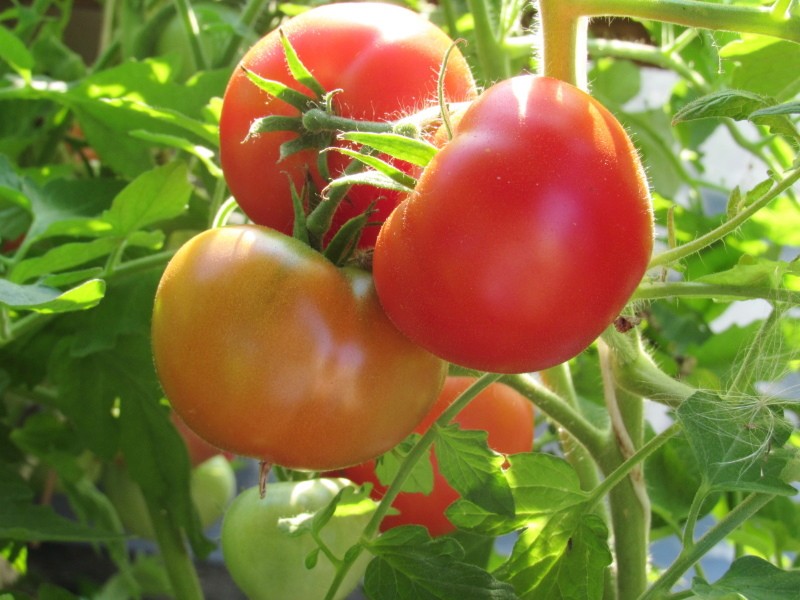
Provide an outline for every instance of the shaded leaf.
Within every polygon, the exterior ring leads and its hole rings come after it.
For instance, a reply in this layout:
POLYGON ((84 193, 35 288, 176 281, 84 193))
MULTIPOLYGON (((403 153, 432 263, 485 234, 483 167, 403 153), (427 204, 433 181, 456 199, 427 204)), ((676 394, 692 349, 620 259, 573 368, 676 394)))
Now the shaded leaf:
POLYGON ((463 430, 456 424, 452 423, 446 427, 438 429, 438 436, 434 446, 439 470, 449 483, 459 494, 465 500, 495 514, 510 517, 515 515, 515 504, 510 485, 506 478, 503 468, 506 458, 490 449, 487 443, 487 432, 478 430, 463 430))
POLYGON ((607 540, 608 530, 600 517, 587 511, 581 506, 575 506, 543 518, 522 533, 516 543, 510 557, 495 573, 501 580, 511 582, 520 598, 534 600, 600 600, 603 596, 605 571, 612 559, 607 540))
POLYGON ((726 573, 714 583, 710 584, 698 578, 693 581, 692 590, 700 600, 722 600, 728 598, 743 598, 747 600, 781 600, 800 599, 800 570, 789 571, 781 570, 763 559, 752 556, 745 556, 735 560, 726 573))
POLYGON ((13 283, 7 280, 0 279, 0 304, 19 310, 30 310, 35 312, 49 314, 83 310, 96 306, 103 298, 105 291, 105 281, 100 279, 92 279, 63 292, 54 288, 39 284, 22 285, 13 283))
POLYGON ((760 404, 757 399, 733 400, 727 401, 711 393, 698 392, 682 403, 676 414, 687 436, 706 484, 710 489, 764 492, 773 494, 794 495, 797 491, 781 479, 781 473, 791 456, 777 453, 772 447, 778 448, 784 444, 792 430, 792 426, 773 408, 760 404))
POLYGON ((364 582, 367 594, 374 600, 394 600, 398 598, 413 598, 419 600, 430 600, 454 598, 465 600, 513 600, 518 598, 510 585, 499 581, 484 570, 463 561, 463 550, 454 539, 446 537, 432 539, 424 528, 417 526, 405 526, 389 530, 369 544, 368 549, 376 558, 368 564, 364 582))
POLYGON ((672 121, 673 125, 691 120, 713 118, 731 118, 735 120, 746 120, 754 111, 770 106, 770 101, 758 94, 741 90, 729 90, 725 89, 703 96, 687 104, 674 115, 672 121))

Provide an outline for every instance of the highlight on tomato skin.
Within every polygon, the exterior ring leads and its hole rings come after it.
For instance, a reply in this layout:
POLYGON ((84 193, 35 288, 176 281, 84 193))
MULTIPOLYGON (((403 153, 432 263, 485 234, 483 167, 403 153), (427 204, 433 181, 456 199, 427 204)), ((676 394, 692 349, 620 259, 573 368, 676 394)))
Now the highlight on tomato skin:
POLYGON ((652 253, 654 230, 652 205, 646 176, 635 148, 620 122, 592 96, 560 80, 524 74, 491 86, 460 115, 454 134, 423 171, 414 192, 396 208, 381 228, 373 256, 373 273, 380 301, 391 321, 412 340, 449 362, 477 370, 502 373, 535 372, 566 362, 587 348, 619 315, 644 276, 652 253))
MULTIPOLYGON (((488 446, 497 452, 508 455, 532 451, 534 439, 534 405, 518 392, 505 384, 497 382, 490 385, 473 399, 453 420, 464 430, 486 430, 488 446)), ((401 492, 392 504, 399 513, 386 516, 381 523, 381 532, 394 527, 413 524, 425 526, 431 535, 437 536, 453 532, 456 527, 446 518, 445 509, 458 498, 458 494, 449 484, 437 467, 436 458, 431 455, 434 472, 433 491, 429 494, 410 492, 401 492)), ((448 376, 437 402, 414 431, 422 435, 451 403, 475 381, 473 377, 448 376)), ((376 460, 371 460, 359 465, 341 470, 339 474, 358 484, 373 483, 373 497, 378 501, 388 489, 380 483, 375 471, 376 460)))
MULTIPOLYGON (((327 91, 339 90, 331 100, 336 114, 348 118, 376 121, 396 119, 436 104, 438 74, 443 58, 453 42, 441 29, 419 14, 400 6, 374 2, 344 2, 315 7, 288 20, 281 28, 302 62, 327 91)), ((220 124, 220 159, 226 182, 241 208, 253 222, 291 234, 294 220, 289 181, 300 191, 308 177, 319 192, 327 183, 317 167, 318 148, 307 148, 280 160, 280 145, 297 139, 297 132, 277 131, 248 137, 252 121, 270 115, 299 116, 298 110, 258 89, 238 66, 231 76, 224 95, 220 124)), ((275 30, 267 34, 246 53, 239 65, 265 78, 281 82, 301 92, 310 93, 307 88, 293 80, 288 71, 279 32, 275 30)), ((351 189, 335 214, 331 234, 349 219, 372 207, 371 223, 380 224, 404 196, 399 192, 358 185, 351 189)), ((466 101, 476 97, 476 85, 467 61, 456 47, 450 55, 444 83, 444 97, 451 102, 466 101)), ((337 152, 329 152, 326 159, 332 176, 340 175, 350 159, 337 152)), ((373 248, 379 227, 372 224, 363 231, 360 247, 373 248)))
POLYGON ((183 245, 167 265, 156 293, 152 321, 152 343, 156 370, 172 409, 199 436, 219 449, 288 468, 321 471, 353 465, 384 453, 408 436, 437 399, 446 375, 447 364, 407 339, 389 322, 378 302, 370 274, 357 268, 339 268, 304 243, 257 224, 207 229, 183 245))

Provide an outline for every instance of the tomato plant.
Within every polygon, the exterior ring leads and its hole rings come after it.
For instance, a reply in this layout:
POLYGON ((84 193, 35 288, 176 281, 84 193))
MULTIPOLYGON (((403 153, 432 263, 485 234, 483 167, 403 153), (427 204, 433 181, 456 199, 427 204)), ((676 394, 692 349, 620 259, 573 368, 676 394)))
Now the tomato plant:
MULTIPOLYGON (((437 88, 437 74, 445 54, 453 42, 444 32, 418 14, 402 7, 380 3, 336 3, 311 9, 286 22, 281 28, 301 60, 325 90, 336 92, 331 99, 335 113, 345 117, 370 120, 393 119, 435 103, 437 88)), ((220 143, 221 163, 230 190, 245 213, 256 223, 269 226, 288 234, 292 232, 293 212, 289 181, 299 190, 310 175, 319 190, 327 183, 318 170, 318 148, 305 148, 281 159, 281 145, 296 139, 298 134, 292 131, 277 131, 248 135, 254 120, 270 115, 296 116, 299 111, 284 101, 270 97, 251 82, 242 69, 247 69, 267 79, 279 81, 297 90, 309 91, 293 79, 287 67, 279 31, 271 31, 250 49, 232 75, 225 92, 220 123, 220 143)), ((333 232, 348 219, 372 207, 371 221, 381 223, 401 198, 399 193, 357 185, 340 206, 334 218, 333 232)), ((474 93, 474 82, 468 65, 457 49, 450 57, 444 83, 444 94, 448 101, 468 100, 474 93)), ((340 173, 349 159, 331 152, 329 168, 333 175, 340 173)), ((373 246, 378 227, 367 227, 362 236, 361 245, 373 246)))
MULTIPOLYGON (((533 404, 518 392, 502 383, 494 383, 481 392, 453 419, 462 429, 487 431, 489 446, 498 453, 512 454, 532 451, 534 436, 534 415, 533 404)), ((391 505, 400 513, 387 515, 381 522, 381 531, 401 525, 416 524, 425 526, 432 535, 440 535, 454 531, 456 527, 446 518, 445 509, 459 497, 436 466, 435 455, 432 459, 434 471, 433 489, 429 494, 414 492, 401 492, 391 505)), ((416 429, 416 433, 424 433, 451 403, 474 382, 474 378, 450 376, 446 381, 443 389, 436 403, 416 429)), ((374 485, 373 494, 378 499, 385 493, 386 487, 382 485, 375 472, 375 460, 342 470, 342 475, 356 483, 370 482, 374 485)))
MULTIPOLYGON (((198 2, 193 7, 197 20, 200 34, 199 39, 209 65, 218 65, 225 52, 231 33, 235 28, 239 15, 236 9, 220 2, 198 2)), ((179 64, 178 75, 179 79, 187 81, 198 69, 189 39, 178 14, 171 17, 159 34, 154 50, 159 55, 174 55, 179 64)))
MULTIPOLYGON (((220 453, 193 466, 191 474, 190 489, 191 497, 197 511, 201 526, 206 529, 220 520, 227 507, 236 495, 236 481, 234 472, 229 460, 220 453)), ((156 534, 150 517, 145 499, 140 489, 130 476, 124 463, 114 463, 107 466, 102 476, 103 489, 113 504, 126 531, 133 535, 151 540, 156 540, 156 534)))
MULTIPOLYGON (((238 586, 253 600, 282 600, 288 598, 323 598, 336 572, 334 560, 341 560, 348 549, 357 542, 361 531, 376 507, 368 498, 355 498, 348 502, 339 502, 334 513, 327 516, 323 529, 313 523, 314 516, 327 507, 351 483, 342 478, 324 478, 304 481, 270 482, 263 498, 257 487, 247 489, 238 496, 225 515, 222 530, 222 549, 225 563, 238 586)), ((362 559, 350 573, 335 598, 341 600, 357 587, 367 563, 362 559)))
MULTIPOLYGON (((111 2, 10 2, 0 12, 0 593, 15 598, 172 598, 202 600, 236 586, 227 571, 244 571, 250 595, 314 581, 320 586, 288 597, 342 598, 360 578, 359 598, 662 600, 666 598, 795 598, 800 585, 798 342, 800 6, 796 0, 468 0, 394 4, 223 0, 231 19, 204 25, 202 0, 118 0, 111 2), (193 464, 203 459, 170 422, 170 405, 215 444, 238 441, 240 477, 255 476, 261 458, 285 462, 270 471, 294 492, 331 485, 315 468, 354 471, 379 453, 380 487, 358 518, 345 517, 359 486, 337 483, 321 509, 277 521, 281 541, 306 550, 274 580, 258 579, 269 568, 233 558, 241 545, 249 558, 268 559, 278 537, 261 538, 253 525, 282 483, 242 498, 241 537, 226 545, 230 570, 215 562, 216 530, 204 530, 193 497, 193 464), (483 391, 501 382, 537 407, 535 448, 510 455, 465 422, 483 391), (121 461, 144 502, 155 543, 129 543, 103 478, 121 461), (175 53, 159 51, 156 38, 174 15, 191 56, 192 73, 178 72, 175 53), (452 491, 439 524, 389 526, 440 497, 439 473, 452 491), (446 372, 472 380, 426 430, 418 421, 431 412, 446 372), (223 32, 219 54, 203 44, 209 33, 223 32), (379 224, 399 201, 376 243, 379 224), (369 222, 359 250, 355 236, 369 222)), ((492 420, 505 414, 496 400, 480 416, 492 420)))
POLYGON ((156 294, 152 329, 154 357, 159 376, 174 410, 196 433, 219 448, 286 467, 318 470, 344 467, 379 455, 407 436, 435 400, 443 382, 445 364, 399 334, 381 311, 368 273, 352 268, 340 270, 303 243, 261 226, 246 225, 207 230, 183 245, 167 267, 156 294))
POLYGON ((520 76, 496 84, 483 93, 461 116, 452 138, 424 170, 414 194, 400 205, 381 230, 374 256, 374 274, 379 297, 391 320, 409 337, 445 359, 472 368, 506 373, 535 371, 554 366, 579 354, 619 315, 645 273, 653 245, 653 217, 647 181, 634 146, 616 118, 589 95, 559 80, 533 76, 520 76))

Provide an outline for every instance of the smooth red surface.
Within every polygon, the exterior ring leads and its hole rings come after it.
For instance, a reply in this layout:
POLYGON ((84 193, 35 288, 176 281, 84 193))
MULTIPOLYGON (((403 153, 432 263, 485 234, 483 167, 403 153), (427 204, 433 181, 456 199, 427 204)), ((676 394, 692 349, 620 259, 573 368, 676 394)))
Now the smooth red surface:
POLYGON ((653 213, 644 171, 629 137, 613 115, 589 95, 559 80, 521 75, 491 87, 463 113, 453 137, 425 169, 414 193, 395 210, 380 232, 374 255, 373 272, 381 303, 394 324, 410 338, 450 362, 485 371, 510 373, 529 372, 550 368, 579 354, 618 316, 645 273, 653 245, 653 213))
MULTIPOLYGON (((340 89, 333 101, 337 115, 369 120, 394 119, 435 104, 438 74, 444 55, 453 42, 445 33, 417 13, 398 6, 378 3, 339 3, 317 7, 289 20, 282 28, 301 60, 327 91, 340 89)), ((255 119, 269 115, 298 115, 297 110, 261 91, 237 68, 230 79, 224 98, 220 126, 221 163, 229 188, 243 210, 255 222, 291 234, 293 219, 289 177, 300 190, 308 172, 320 189, 325 185, 316 166, 317 150, 306 150, 279 162, 279 147, 284 142, 295 138, 296 134, 288 132, 269 133, 245 140, 251 124, 255 119)), ((308 91, 292 80, 285 63, 284 53, 277 30, 266 35, 242 58, 241 65, 265 78, 280 81, 296 89, 308 91)), ((373 221, 381 223, 402 198, 399 193, 358 185, 348 195, 336 215, 333 230, 375 202, 373 221)), ((445 97, 450 101, 467 100, 475 96, 475 86, 468 64, 456 48, 449 58, 445 82, 445 97)), ((361 241, 362 246, 373 246, 378 230, 377 225, 366 228, 361 241)), ((332 152, 331 169, 334 176, 347 162, 332 152)))

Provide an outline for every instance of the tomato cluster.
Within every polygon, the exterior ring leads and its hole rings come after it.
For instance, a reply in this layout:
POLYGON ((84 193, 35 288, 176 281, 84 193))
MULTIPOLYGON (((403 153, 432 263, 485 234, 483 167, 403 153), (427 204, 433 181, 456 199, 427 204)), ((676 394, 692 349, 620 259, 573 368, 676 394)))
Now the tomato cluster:
MULTIPOLYGON (((517 373, 548 369, 581 353, 620 314, 645 272, 653 244, 653 214, 644 170, 622 125, 590 95, 556 79, 527 75, 499 82, 478 94, 467 62, 446 34, 419 15, 399 6, 370 3, 324 5, 302 13, 260 40, 244 57, 227 85, 220 121, 220 155, 226 183, 250 223, 205 230, 183 245, 166 268, 156 294, 152 330, 155 364, 164 389, 180 421, 216 448, 290 468, 341 474, 356 482, 373 482, 376 499, 386 491, 375 476, 375 460, 415 431, 422 433, 473 380, 446 376, 449 363, 481 371, 517 373), (320 191, 348 169, 350 157, 325 150, 344 146, 330 131, 312 130, 304 116, 313 110, 335 118, 386 124, 436 104, 436 98, 469 104, 448 126, 423 135, 439 147, 426 167, 408 171, 420 177, 412 193, 403 193, 360 184, 350 188, 321 239, 310 239, 304 225, 327 200, 320 191), (356 266, 326 251, 334 234, 354 217, 366 214, 371 223, 358 242, 371 260, 356 266)), ((501 453, 529 452, 533 442, 533 408, 528 400, 500 383, 488 387, 455 419, 463 428, 486 430, 491 447, 501 453)), ((458 496, 435 466, 432 494, 403 493, 394 502, 399 514, 385 518, 382 528, 417 522, 436 535, 453 531, 444 511, 458 496)), ((250 492, 228 517, 228 532, 248 527, 253 518, 275 521, 277 512, 250 492)), ((245 588, 261 586, 258 564, 235 576, 245 588)), ((403 155, 386 158, 406 168, 403 155)))

